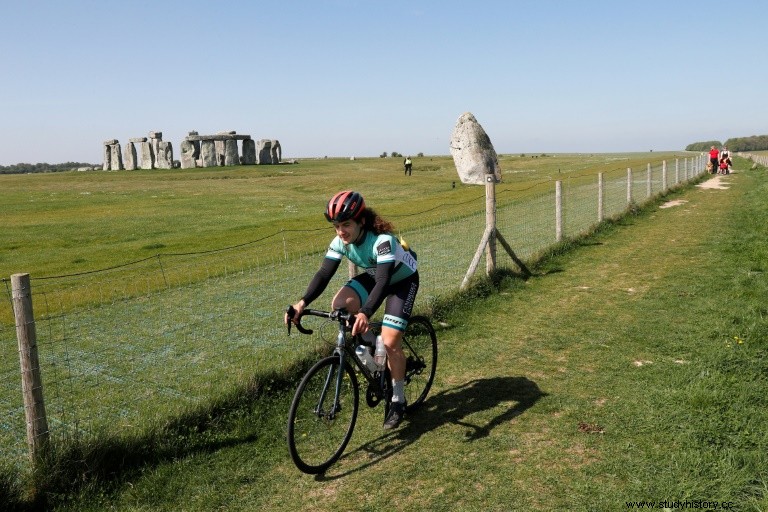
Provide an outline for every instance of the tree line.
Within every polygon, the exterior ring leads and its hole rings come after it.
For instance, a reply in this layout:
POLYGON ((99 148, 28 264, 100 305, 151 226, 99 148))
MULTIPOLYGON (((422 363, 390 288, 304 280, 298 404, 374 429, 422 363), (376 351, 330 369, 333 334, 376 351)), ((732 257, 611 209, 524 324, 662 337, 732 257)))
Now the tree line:
POLYGON ((33 173, 56 172, 68 171, 84 167, 93 168, 96 164, 75 162, 67 162, 59 164, 39 163, 34 164, 26 163, 20 163, 7 166, 0 166, 0 174, 18 174, 33 173))
POLYGON ((707 151, 713 146, 720 148, 726 145, 730 151, 738 152, 743 151, 755 151, 768 150, 768 135, 752 135, 754 136, 733 138, 726 140, 724 144, 719 141, 712 141, 696 142, 685 147, 686 151, 707 151))

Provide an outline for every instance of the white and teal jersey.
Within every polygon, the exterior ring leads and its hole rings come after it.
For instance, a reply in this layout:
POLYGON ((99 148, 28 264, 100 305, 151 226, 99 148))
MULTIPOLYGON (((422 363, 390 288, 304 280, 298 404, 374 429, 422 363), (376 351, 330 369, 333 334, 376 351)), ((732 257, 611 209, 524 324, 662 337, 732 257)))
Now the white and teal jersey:
POLYGON ((394 267, 389 284, 396 283, 414 274, 417 270, 417 260, 411 251, 407 251, 401 246, 396 237, 388 233, 377 235, 370 231, 365 231, 365 238, 361 243, 345 245, 338 236, 334 238, 330 245, 325 257, 333 260, 340 261, 344 255, 357 266, 364 269, 369 274, 374 275, 378 264, 394 263, 394 267))

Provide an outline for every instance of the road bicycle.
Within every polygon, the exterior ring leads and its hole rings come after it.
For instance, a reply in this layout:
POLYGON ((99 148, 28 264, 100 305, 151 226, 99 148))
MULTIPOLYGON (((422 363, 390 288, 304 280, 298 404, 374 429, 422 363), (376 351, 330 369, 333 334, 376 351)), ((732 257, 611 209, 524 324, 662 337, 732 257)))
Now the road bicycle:
MULTIPOLYGON (((302 471, 309 474, 323 473, 341 456, 350 440, 357 420, 360 393, 358 373, 367 385, 365 396, 367 405, 372 408, 384 401, 385 419, 389 409, 392 392, 390 372, 386 364, 371 368, 356 352, 366 350, 369 356, 375 342, 366 341, 362 335, 350 335, 355 316, 342 309, 328 311, 304 309, 295 327, 304 334, 312 334, 313 330, 301 326, 301 318, 308 315, 324 318, 337 323, 338 332, 333 353, 317 361, 302 378, 293 398, 288 415, 287 440, 290 454, 296 466, 302 471)), ((415 316, 410 318, 403 337, 402 345, 406 358, 405 393, 407 402, 406 413, 411 413, 423 403, 432 385, 436 370, 438 350, 436 333, 429 319, 423 316, 415 316)), ((375 335, 380 334, 381 322, 373 322, 368 325, 375 335)), ((289 318, 293 318, 296 312, 290 305, 287 312, 289 318)), ((288 322, 289 335, 292 322, 288 322)))

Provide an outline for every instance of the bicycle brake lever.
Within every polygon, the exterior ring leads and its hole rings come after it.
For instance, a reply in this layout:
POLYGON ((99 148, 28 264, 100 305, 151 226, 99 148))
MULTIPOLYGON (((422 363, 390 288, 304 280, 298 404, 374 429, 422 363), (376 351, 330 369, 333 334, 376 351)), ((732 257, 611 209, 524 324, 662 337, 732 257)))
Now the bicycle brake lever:
MULTIPOLYGON (((296 314, 296 310, 292 306, 288 306, 286 313, 288 315, 289 321, 287 326, 288 330, 288 335, 290 335, 292 321, 296 314)), ((297 323, 296 322, 296 327, 301 333, 309 335, 313 334, 314 330, 304 328, 301 324, 300 317, 297 323)))
POLYGON ((289 305, 286 310, 287 318, 288 316, 287 328, 287 332, 288 336, 290 336, 292 324, 293 324, 292 320, 296 313, 295 308, 291 305, 289 305))

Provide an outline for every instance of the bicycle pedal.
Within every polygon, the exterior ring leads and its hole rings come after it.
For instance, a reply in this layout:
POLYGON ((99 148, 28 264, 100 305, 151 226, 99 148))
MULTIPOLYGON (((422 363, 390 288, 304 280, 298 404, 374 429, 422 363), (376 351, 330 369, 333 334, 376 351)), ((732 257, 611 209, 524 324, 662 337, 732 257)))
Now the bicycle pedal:
POLYGON ((366 402, 369 407, 373 408, 377 406, 382 400, 381 394, 369 386, 366 390, 366 402))

